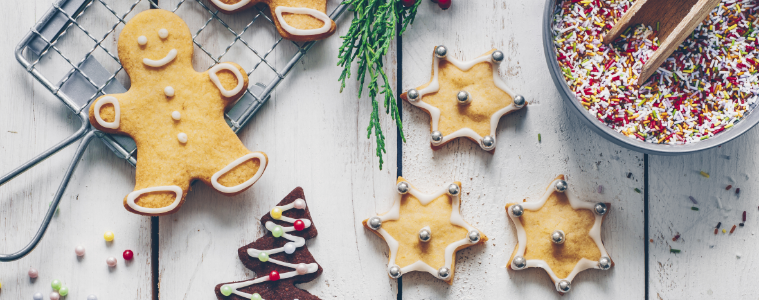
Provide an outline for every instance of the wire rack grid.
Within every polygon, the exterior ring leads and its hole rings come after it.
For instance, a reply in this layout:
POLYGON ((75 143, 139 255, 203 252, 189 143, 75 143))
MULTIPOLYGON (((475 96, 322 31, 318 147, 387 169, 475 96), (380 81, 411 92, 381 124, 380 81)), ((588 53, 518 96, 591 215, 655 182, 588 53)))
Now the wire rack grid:
MULTIPOLYGON (((128 1, 82 0, 59 0, 32 29, 16 49, 16 57, 28 72, 82 119, 94 99, 104 94, 125 92, 126 88, 117 80, 127 81, 115 50, 108 47, 115 45, 117 29, 126 24, 128 18, 143 9, 152 8, 166 8, 168 0, 135 0, 124 5, 128 1), (98 26, 97 30, 81 21, 89 16, 88 14, 109 14, 113 20, 112 24, 98 26), (48 60, 64 64, 69 70, 61 76, 56 76, 52 70, 44 67, 48 60), (85 39, 93 43, 88 49, 82 49, 81 41, 75 38, 85 39), (76 50, 64 51, 62 44, 77 44, 76 50), (111 65, 111 71, 103 65, 111 65), (102 28, 108 29, 98 34, 102 28)), ((300 44, 285 40, 276 34, 270 46, 257 50, 245 36, 253 30, 276 32, 275 24, 264 7, 256 6, 251 9, 253 14, 244 14, 239 18, 246 18, 246 24, 239 30, 228 24, 229 18, 235 19, 237 15, 224 15, 208 4, 206 0, 179 0, 167 10, 176 12, 184 6, 205 13, 205 18, 201 20, 199 28, 193 32, 193 42, 206 59, 211 59, 210 69, 228 55, 233 47, 239 45, 257 60, 247 72, 250 78, 256 78, 268 83, 257 82, 249 87, 242 98, 224 115, 228 125, 236 132, 242 128, 269 98, 276 87, 316 42, 300 44), (217 56, 203 43, 201 35, 213 29, 224 30, 234 37, 217 56), (287 62, 278 67, 269 57, 277 48, 283 48, 292 55, 287 62), (284 44, 293 45, 287 48, 284 44)), ((97 136, 114 152, 134 166, 136 165, 136 144, 128 137, 97 132, 97 136)), ((331 14, 331 19, 337 19, 345 10, 346 6, 340 5, 331 14)), ((57 70, 66 69, 58 66, 57 70)))

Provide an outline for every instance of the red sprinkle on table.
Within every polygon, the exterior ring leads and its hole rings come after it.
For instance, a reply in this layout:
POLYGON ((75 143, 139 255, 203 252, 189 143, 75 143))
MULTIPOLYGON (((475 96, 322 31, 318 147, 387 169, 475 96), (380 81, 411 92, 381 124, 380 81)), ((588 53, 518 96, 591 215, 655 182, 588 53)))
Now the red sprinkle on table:
POLYGON ((743 211, 742 217, 742 221, 745 222, 747 218, 747 212, 745 211, 743 211))
POLYGON ((125 250, 123 253, 123 258, 128 261, 132 260, 133 258, 133 252, 130 250, 125 250))
POLYGON ((727 185, 725 189, 728 190, 730 190, 732 187, 732 185, 727 185))
POLYGON ((737 226, 735 225, 733 225, 729 233, 732 234, 735 230, 737 226))

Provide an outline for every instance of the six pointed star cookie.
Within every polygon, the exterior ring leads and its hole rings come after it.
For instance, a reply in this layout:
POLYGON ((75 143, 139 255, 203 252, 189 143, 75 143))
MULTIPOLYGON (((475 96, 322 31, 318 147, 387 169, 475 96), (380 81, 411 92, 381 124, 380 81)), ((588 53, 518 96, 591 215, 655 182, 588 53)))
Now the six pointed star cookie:
POLYGON ((447 48, 441 45, 435 47, 432 66, 432 78, 429 83, 414 89, 410 89, 402 94, 401 98, 429 113, 431 117, 431 142, 434 149, 456 138, 465 137, 477 143, 486 151, 494 151, 496 144, 496 130, 501 117, 525 106, 526 102, 523 96, 515 94, 502 80, 499 73, 499 67, 504 58, 504 52, 494 49, 471 61, 461 61, 447 54, 447 48))
POLYGON ((506 209, 517 230, 518 243, 508 265, 512 270, 520 270, 531 267, 539 267, 544 269, 552 279, 558 292, 565 293, 570 291, 572 279, 580 272, 587 269, 596 269, 607 270, 613 266, 613 262, 606 251, 601 238, 601 225, 610 205, 605 203, 594 203, 578 200, 569 188, 562 174, 552 182, 539 202, 508 203, 506 209))
POLYGON ((363 225, 385 240, 389 246, 390 252, 388 267, 388 273, 391 278, 397 278, 406 273, 414 271, 425 271, 440 279, 452 284, 455 270, 455 256, 457 251, 476 244, 482 244, 489 239, 482 233, 464 221, 460 213, 460 200, 461 182, 455 182, 445 186, 435 193, 425 194, 416 189, 400 176, 397 181, 397 195, 393 206, 389 212, 363 221, 363 225))

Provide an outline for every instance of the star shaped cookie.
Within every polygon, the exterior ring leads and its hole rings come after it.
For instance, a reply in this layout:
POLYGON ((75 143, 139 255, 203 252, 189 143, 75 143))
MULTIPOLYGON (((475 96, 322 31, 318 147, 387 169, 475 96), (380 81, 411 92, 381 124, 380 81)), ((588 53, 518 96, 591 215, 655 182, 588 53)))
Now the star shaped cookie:
POLYGON ((401 98, 429 113, 431 117, 431 143, 434 150, 456 138, 465 137, 477 143, 486 151, 494 151, 496 144, 496 133, 499 120, 503 116, 526 106, 525 98, 513 92, 502 80, 499 73, 499 67, 504 58, 504 52, 494 49, 471 61, 461 61, 448 55, 446 46, 435 46, 432 65, 432 78, 430 82, 417 88, 407 90, 402 94, 401 98))
POLYGON ((507 204, 506 209, 517 230, 518 243, 508 265, 511 270, 519 270, 532 267, 542 267, 551 278, 557 291, 562 294, 571 291, 571 282, 578 273, 587 269, 596 269, 607 270, 614 265, 603 244, 601 237, 601 226, 610 206, 608 203, 592 203, 579 200, 570 190, 562 174, 552 182, 543 196, 539 201, 507 204))
POLYGON ((388 266, 388 275, 395 279, 406 273, 414 271, 423 271, 452 284, 455 270, 455 256, 457 251, 477 244, 484 244, 488 239, 484 234, 464 221, 460 213, 460 200, 461 182, 452 183, 431 194, 426 194, 416 189, 400 176, 397 181, 397 190, 399 194, 396 198, 393 206, 389 212, 363 221, 363 225, 386 241, 390 251, 388 266))
POLYGON ((135 189, 122 200, 126 209, 137 214, 155 216, 170 214, 178 210, 184 202, 192 181, 201 180, 223 194, 232 195, 240 193, 252 186, 261 176, 267 165, 267 156, 262 152, 250 152, 224 120, 224 114, 246 91, 248 84, 247 74, 239 65, 227 62, 220 63, 205 72, 196 72, 192 67, 193 47, 192 34, 183 20, 174 13, 160 9, 152 9, 137 14, 124 27, 118 38, 118 56, 131 81, 131 86, 126 93, 102 95, 89 108, 90 123, 97 129, 108 133, 130 135, 138 146, 135 189))

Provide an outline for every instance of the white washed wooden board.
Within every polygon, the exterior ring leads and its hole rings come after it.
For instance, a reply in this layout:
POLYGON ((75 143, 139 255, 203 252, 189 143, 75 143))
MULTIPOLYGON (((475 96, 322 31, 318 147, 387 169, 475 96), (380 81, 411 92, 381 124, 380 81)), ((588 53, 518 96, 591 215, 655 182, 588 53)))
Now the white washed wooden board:
MULTIPOLYGON (((388 118, 384 118, 387 140, 384 169, 379 172, 377 160, 373 155, 375 144, 365 138, 370 106, 367 98, 356 99, 356 85, 352 79, 343 93, 339 93, 337 50, 341 42, 338 36, 346 31, 347 17, 338 24, 338 31, 330 38, 315 45, 279 86, 269 101, 239 134, 248 149, 266 152, 270 160, 266 172, 250 190, 228 199, 202 184, 196 184, 182 209, 174 215, 160 218, 160 298, 165 299, 214 299, 215 284, 252 278, 256 275, 242 265, 237 256, 237 249, 263 236, 265 232, 258 220, 293 189, 302 186, 319 236, 306 242, 314 258, 325 270, 316 280, 299 286, 324 299, 394 299, 397 294, 396 283, 388 279, 385 270, 387 251, 371 233, 365 231, 360 221, 388 207, 384 201, 392 197, 396 171, 396 152, 395 133, 388 118)), ((213 54, 224 50, 232 35, 201 35, 202 41, 213 54)), ((247 69, 257 61, 251 53, 235 47, 224 59, 237 62, 247 69)), ((274 31, 269 29, 246 37, 257 49, 266 49, 273 41, 274 31)), ((277 49, 268 58, 279 69, 289 60, 293 52, 277 49)), ((198 23, 196 18, 207 17, 199 10, 182 7, 177 11, 189 24, 198 23)), ((222 17, 235 29, 245 27, 251 16, 249 12, 239 15, 222 17)), ((176 7, 171 1, 164 0, 159 4, 163 9, 176 7)), ((197 68, 208 67, 209 61, 196 62, 197 68)), ((340 1, 329 1, 328 12, 333 9, 340 1)), ((387 70, 395 84, 395 70, 391 67, 387 70)), ((388 58, 387 66, 395 66, 394 55, 388 58)), ((210 26, 220 27, 215 20, 210 26)))
POLYGON ((643 195, 635 192, 634 188, 643 188, 643 155, 623 149, 590 132, 559 96, 546 68, 541 37, 543 1, 491 1, 477 2, 455 1, 449 10, 443 12, 433 3, 423 1, 415 23, 403 37, 403 88, 415 87, 429 81, 433 47, 439 44, 447 45, 449 54, 460 59, 473 59, 493 48, 502 49, 507 57, 501 67, 501 74, 507 85, 527 98, 529 104, 527 108, 502 118, 497 131, 498 144, 494 155, 484 152, 477 144, 465 139, 452 142, 437 151, 431 150, 429 140, 429 117, 424 111, 404 103, 404 122, 407 141, 403 150, 403 176, 419 188, 430 191, 447 182, 461 181, 463 185, 462 213, 468 222, 484 232, 490 239, 486 246, 472 247, 459 252, 455 279, 451 286, 426 274, 414 273, 403 276, 403 299, 490 299, 496 296, 517 299, 642 299, 644 295, 643 195), (550 279, 543 270, 510 271, 505 266, 516 245, 516 233, 504 209, 505 204, 526 198, 533 201, 540 197, 548 184, 559 174, 567 174, 570 186, 587 201, 603 201, 612 203, 610 214, 605 220, 602 232, 607 250, 617 265, 609 271, 590 270, 579 274, 573 282, 572 292, 562 297, 557 294, 550 279), (598 185, 606 187, 602 195, 595 192, 598 185), (538 134, 542 134, 542 142, 538 143, 538 134))
POLYGON ((650 266, 649 299, 759 299, 759 291, 756 287, 756 279, 759 257, 755 249, 759 242, 759 203, 756 199, 759 194, 756 181, 759 176, 759 160, 754 152, 759 136, 759 131, 755 128, 739 138, 720 147, 695 154, 675 157, 649 156, 650 220, 650 236, 653 241, 649 250, 650 266), (742 211, 747 211, 746 227, 737 227, 733 234, 728 233, 732 226, 742 222, 742 211), (714 235, 714 228, 718 222, 723 222, 719 234, 714 235), (682 250, 679 254, 670 253, 670 248, 682 250), (710 174, 708 179, 700 175, 701 170, 710 174), (694 197, 699 204, 692 204, 688 196, 694 197), (671 240, 678 232, 681 236, 678 241, 671 240), (699 207, 699 211, 691 211, 693 206, 699 207), (735 188, 740 188, 740 194, 735 194, 735 188), (727 185, 732 185, 731 191, 726 190, 727 185), (722 234, 721 229, 726 229, 728 234, 722 234))
MULTIPOLYGON (((29 255, 15 262, 3 263, 0 269, 1 299, 31 299, 34 293, 41 292, 47 298, 52 289, 50 284, 53 279, 59 279, 71 290, 67 299, 84 299, 92 293, 103 299, 152 299, 151 273, 150 219, 129 213, 123 208, 122 199, 131 190, 135 170, 123 160, 119 159, 96 138, 83 157, 60 204, 60 212, 52 220, 50 228, 36 249, 29 255), (126 265, 121 256, 126 248, 135 252, 134 260, 126 265), (117 257, 119 262, 117 268, 109 269, 104 260, 110 256, 117 257), (78 244, 86 247, 86 255, 79 260, 73 251, 78 244), (113 243, 105 243, 103 233, 108 230, 113 231, 116 237, 113 243), (26 274, 30 267, 39 270, 39 278, 31 281, 26 274)), ((19 65, 14 56, 15 46, 52 4, 52 0, 4 2, 0 20, 4 42, 0 46, 0 65, 5 71, 0 74, 0 81, 4 92, 0 105, 0 174, 7 172, 75 132, 80 125, 79 119, 55 97, 37 82, 19 65)), ((75 144, 0 188, 1 243, 0 253, 14 252, 26 245, 37 230, 75 150, 75 144)), ((58 46, 65 54, 93 46, 80 32, 71 31, 71 36, 61 41, 58 46)), ((102 27, 109 26, 116 19, 92 16, 81 20, 85 26, 102 27)), ((127 3, 112 3, 116 9, 124 10, 127 3)), ((115 39, 109 39, 104 44, 115 49, 115 39)), ((42 64, 54 64, 57 59, 45 59, 42 64)), ((57 74, 62 74, 71 68, 57 68, 57 74)), ((141 4, 138 8, 145 9, 148 4, 141 4)))

